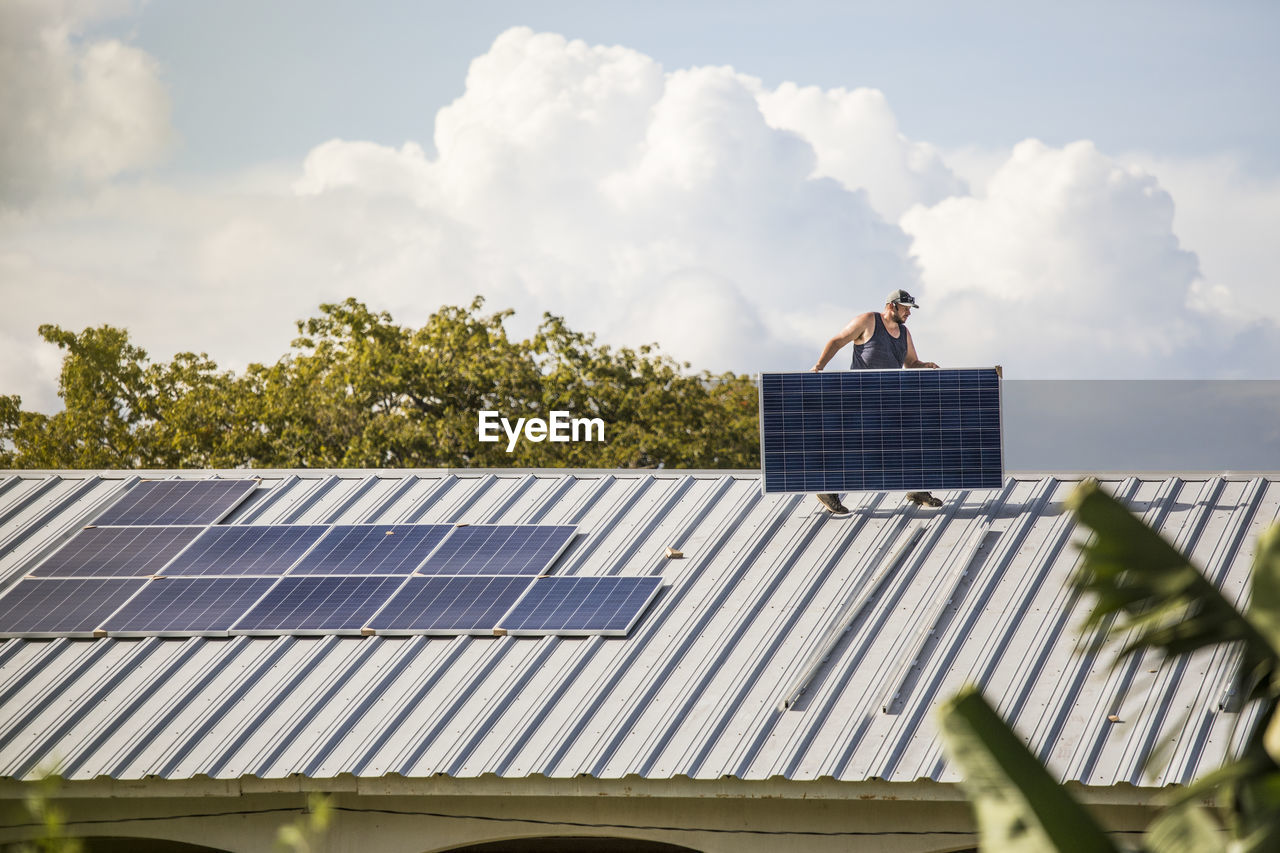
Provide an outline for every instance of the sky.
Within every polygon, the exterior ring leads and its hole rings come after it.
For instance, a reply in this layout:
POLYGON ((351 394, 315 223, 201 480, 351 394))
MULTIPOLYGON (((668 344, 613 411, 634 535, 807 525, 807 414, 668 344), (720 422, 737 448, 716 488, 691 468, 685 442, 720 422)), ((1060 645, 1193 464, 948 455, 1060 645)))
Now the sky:
POLYGON ((614 346, 652 342, 696 369, 745 373, 809 368, 828 338, 895 288, 907 288, 922 305, 909 324, 920 357, 957 368, 1002 364, 1007 379, 1276 379, 1280 362, 1280 242, 1270 232, 1280 219, 1280 59, 1274 49, 1280 6, 1270 2, 896 3, 480 2, 173 0, 1 0, 0 34, 0 393, 22 395, 24 408, 55 412, 60 352, 39 337, 37 326, 121 326, 157 361, 181 351, 205 352, 226 369, 276 360, 319 304, 353 296, 409 325, 482 294, 489 310, 516 309, 509 330, 527 335, 546 311, 614 346))

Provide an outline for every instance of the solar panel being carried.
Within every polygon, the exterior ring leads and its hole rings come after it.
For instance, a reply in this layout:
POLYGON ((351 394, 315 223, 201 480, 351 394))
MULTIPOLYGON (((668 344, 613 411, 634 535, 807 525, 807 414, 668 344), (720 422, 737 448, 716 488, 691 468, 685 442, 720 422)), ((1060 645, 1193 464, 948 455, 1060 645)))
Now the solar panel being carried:
POLYGON ((537 575, 547 571, 569 544, 576 532, 575 525, 475 525, 456 528, 417 572, 426 575, 468 575, 472 574, 537 575))
POLYGON ((139 577, 157 573, 176 555, 199 535, 203 529, 199 527, 107 527, 81 529, 57 551, 37 566, 30 574, 37 577, 139 577))
POLYGON ((660 577, 616 577, 547 577, 536 579, 526 594, 501 621, 500 626, 513 635, 601 635, 626 636, 657 594, 661 585, 660 577))
POLYGON ((141 482, 115 501, 93 520, 93 525, 194 525, 213 524, 222 520, 259 485, 256 480, 164 480, 141 482))
POLYGON ((0 598, 0 637, 91 637, 109 615, 139 591, 147 581, 140 579, 104 578, 38 579, 22 579, 0 598))
POLYGON ((261 525, 209 527, 163 571, 165 575, 208 576, 281 575, 296 562, 329 528, 323 525, 261 525))
POLYGON ((762 482, 765 493, 876 491, 946 489, 995 489, 1004 484, 998 368, 954 370, 863 370, 815 373, 767 373, 760 376, 760 405, 762 482))
POLYGON ((291 571, 291 575, 407 575, 420 565, 453 528, 449 525, 378 525, 335 525, 320 541, 291 571))

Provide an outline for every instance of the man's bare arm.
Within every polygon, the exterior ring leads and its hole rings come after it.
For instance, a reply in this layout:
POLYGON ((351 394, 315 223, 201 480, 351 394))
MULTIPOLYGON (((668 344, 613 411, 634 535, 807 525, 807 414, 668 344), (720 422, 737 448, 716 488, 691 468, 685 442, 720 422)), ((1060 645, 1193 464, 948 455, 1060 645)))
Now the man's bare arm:
POLYGON ((812 370, 819 373, 835 355, 841 349, 848 344, 863 342, 869 337, 874 327, 873 313, 869 312, 856 317, 834 337, 827 342, 812 370))
POLYGON ((907 348, 903 366, 906 368, 914 368, 919 369, 923 368, 934 369, 940 368, 936 363, 920 361, 917 356, 909 330, 907 330, 907 348))

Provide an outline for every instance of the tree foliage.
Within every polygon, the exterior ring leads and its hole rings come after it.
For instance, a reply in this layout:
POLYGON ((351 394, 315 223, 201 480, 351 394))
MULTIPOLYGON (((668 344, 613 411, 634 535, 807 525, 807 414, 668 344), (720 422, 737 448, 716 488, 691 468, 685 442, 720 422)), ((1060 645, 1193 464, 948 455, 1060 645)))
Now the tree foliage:
MULTIPOLYGON (((1251 574, 1251 597, 1245 612, 1238 610, 1194 564, 1092 481, 1082 484, 1067 503, 1091 532, 1074 584, 1093 603, 1085 628, 1098 631, 1102 641, 1126 639, 1117 663, 1134 654, 1151 653, 1171 658, 1227 643, 1238 649, 1236 679, 1246 700, 1257 704, 1258 712, 1237 756, 1168 799, 1167 807, 1150 827, 1140 849, 1159 853, 1250 853, 1280 849, 1280 620, 1280 525, 1273 526, 1259 538, 1251 574), (1207 808, 1198 801, 1209 796, 1221 806, 1207 808)), ((940 720, 947 749, 964 771, 966 791, 975 806, 983 848, 1053 853, 1080 850, 1121 850, 1060 786, 1051 783, 1047 772, 974 688, 968 688, 941 709, 940 720)))
POLYGON ((479 297, 466 307, 441 307, 420 329, 405 327, 354 299, 320 306, 320 314, 300 323, 290 350, 273 365, 252 364, 241 374, 221 370, 206 354, 180 353, 169 363, 152 363, 124 330, 105 325, 75 333, 50 325, 40 327, 41 337, 65 351, 58 389, 65 409, 53 415, 23 411, 18 396, 0 396, 0 466, 14 468, 448 467, 754 467, 758 465, 757 391, 747 376, 697 373, 651 347, 612 349, 547 313, 530 340, 511 340, 503 326, 512 311, 485 314, 479 297), (517 418, 548 418, 556 409, 576 418, 600 418, 605 425, 603 442, 518 441, 509 453, 507 440, 480 442, 477 430, 479 411, 496 411, 514 423, 517 418))

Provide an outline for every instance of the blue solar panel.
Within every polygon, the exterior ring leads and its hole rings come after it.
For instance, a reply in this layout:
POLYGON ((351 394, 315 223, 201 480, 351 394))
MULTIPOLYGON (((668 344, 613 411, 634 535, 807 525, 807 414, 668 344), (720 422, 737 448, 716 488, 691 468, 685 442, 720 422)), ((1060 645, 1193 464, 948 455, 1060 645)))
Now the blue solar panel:
POLYGON ((334 526, 289 574, 295 575, 407 575, 415 569, 452 529, 449 525, 342 525, 334 526))
POLYGON ((543 635, 548 634, 625 636, 656 595, 661 585, 661 578, 647 577, 546 577, 537 579, 526 594, 501 621, 500 626, 513 635, 543 635))
POLYGON ((231 626, 276 583, 272 578, 206 578, 174 577, 154 580, 146 584, 141 591, 107 620, 102 627, 111 635, 225 635, 231 626))
POLYGON ((322 525, 274 525, 270 526, 225 526, 208 528, 196 541, 163 570, 165 575, 207 576, 212 575, 280 575, 296 562, 329 528, 322 525))
POLYGON ((29 574, 38 577, 135 577, 155 574, 198 536, 202 527, 109 527, 83 529, 29 574))
POLYGON ((475 525, 455 528, 445 541, 418 571, 422 574, 453 575, 479 574, 538 575, 547 570, 569 544, 576 532, 576 527, 569 525, 475 525))
POLYGON ((266 596, 237 622, 232 633, 265 634, 317 633, 322 634, 358 634, 405 580, 404 576, 342 577, 303 577, 285 576, 276 582, 266 596))
POLYGON ((996 368, 963 370, 859 370, 842 372, 762 374, 760 390, 763 489, 766 493, 878 491, 917 489, 995 489, 1004 484, 999 379, 996 368))
POLYGON ((501 618, 529 587, 531 580, 528 576, 492 576, 451 576, 411 577, 372 620, 370 626, 380 633, 395 634, 453 634, 468 633, 491 634, 501 618))
POLYGON ((147 581, 140 579, 77 578, 73 579, 23 579, 0 598, 0 636, 13 637, 91 636, 108 616, 142 588, 147 581))
POLYGON ((216 523, 225 517, 258 486, 255 480, 166 480, 141 482, 118 499, 92 522, 97 525, 195 525, 216 523))

